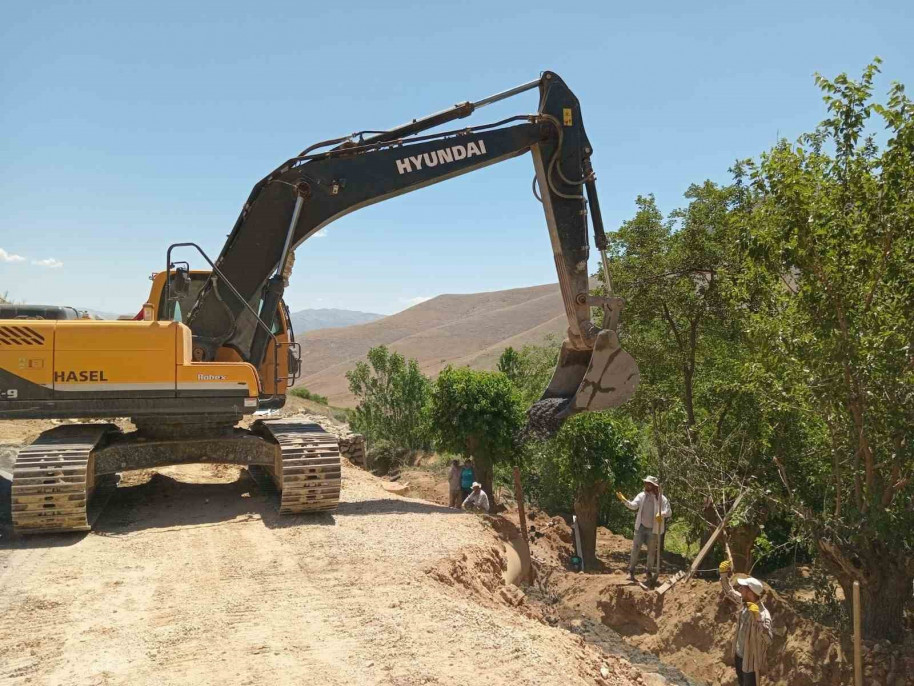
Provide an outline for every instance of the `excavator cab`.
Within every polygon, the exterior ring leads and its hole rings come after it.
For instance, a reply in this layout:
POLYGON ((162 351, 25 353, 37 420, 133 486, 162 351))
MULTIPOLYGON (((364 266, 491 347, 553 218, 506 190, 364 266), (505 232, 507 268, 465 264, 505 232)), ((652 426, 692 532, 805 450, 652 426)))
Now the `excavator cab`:
MULTIPOLYGON (((257 368, 261 389, 259 406, 263 409, 275 409, 283 406, 287 389, 297 380, 300 369, 300 345, 296 343, 287 305, 281 299, 272 318, 271 333, 274 339, 257 368)), ((152 305, 152 318, 158 321, 176 321, 187 324, 195 302, 211 277, 212 272, 207 270, 193 270, 180 268, 169 271, 169 289, 165 288, 166 272, 155 273, 151 276, 152 284, 147 304, 152 305), (170 295, 170 303, 166 296, 166 289, 170 295)), ((236 348, 224 344, 217 350, 214 362, 244 362, 243 358, 236 348)))

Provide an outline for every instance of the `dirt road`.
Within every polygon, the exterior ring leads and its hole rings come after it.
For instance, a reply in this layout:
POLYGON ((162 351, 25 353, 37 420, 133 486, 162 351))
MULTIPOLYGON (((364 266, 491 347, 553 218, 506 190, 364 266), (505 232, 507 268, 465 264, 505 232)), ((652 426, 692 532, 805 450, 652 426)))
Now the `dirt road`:
POLYGON ((488 684, 634 684, 633 673, 611 662, 609 676, 600 678, 601 656, 568 632, 541 624, 508 607, 485 606, 457 587, 446 586, 425 571, 469 544, 496 544, 495 534, 481 519, 421 501, 386 494, 374 477, 348 465, 344 469, 343 501, 337 513, 314 517, 278 517, 275 493, 260 488, 243 469, 217 466, 191 466, 135 475, 119 487, 90 534, 0 540, 0 682, 12 684, 403 684, 466 684, 480 670, 488 684))

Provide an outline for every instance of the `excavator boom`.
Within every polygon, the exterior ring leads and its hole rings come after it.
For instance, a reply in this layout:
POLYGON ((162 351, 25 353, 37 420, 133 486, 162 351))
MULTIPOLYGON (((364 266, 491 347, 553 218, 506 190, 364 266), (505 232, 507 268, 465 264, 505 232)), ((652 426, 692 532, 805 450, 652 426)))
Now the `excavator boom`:
POLYGON ((235 288, 228 290, 215 276, 201 293, 188 321, 194 335, 194 360, 212 360, 223 345, 236 350, 244 360, 259 365, 266 350, 270 319, 287 283, 295 248, 334 220, 360 208, 527 153, 532 154, 569 328, 557 370, 539 408, 560 419, 579 411, 606 409, 628 400, 638 384, 638 369, 633 359, 620 348, 614 328, 622 301, 612 298, 597 302, 589 295, 587 196, 593 209, 595 240, 600 250, 606 246, 590 158, 593 151, 586 134, 578 100, 557 74, 545 72, 540 79, 473 103, 468 102, 369 137, 339 139, 314 146, 284 163, 254 187, 214 265, 235 288), (497 123, 420 136, 422 132, 469 115, 480 107, 534 88, 539 88, 540 102, 537 114, 513 117, 497 123), (611 326, 602 332, 591 320, 591 305, 603 305, 611 326), (260 306, 261 322, 252 314, 260 306))

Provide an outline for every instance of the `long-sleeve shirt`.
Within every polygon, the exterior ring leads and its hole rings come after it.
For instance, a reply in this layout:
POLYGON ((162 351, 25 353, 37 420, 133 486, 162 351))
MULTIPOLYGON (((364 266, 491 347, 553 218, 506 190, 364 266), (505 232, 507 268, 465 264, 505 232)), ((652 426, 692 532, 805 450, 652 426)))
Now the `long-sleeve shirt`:
MULTIPOLYGON (((627 508, 638 513, 636 516, 635 527, 642 526, 653 529, 655 524, 655 516, 657 509, 657 496, 641 491, 635 497, 632 501, 622 501, 627 508)), ((662 496, 660 512, 664 521, 661 523, 659 533, 663 534, 665 527, 665 520, 670 517, 672 513, 669 501, 666 496, 662 496)))
POLYGON ((724 596, 740 608, 737 619, 737 630, 731 648, 731 660, 738 656, 742 659, 742 671, 747 673, 754 672, 763 675, 766 671, 767 651, 773 640, 772 620, 770 613, 760 600, 756 603, 760 610, 757 619, 744 604, 741 594, 732 588, 729 574, 722 574, 720 580, 724 596))
POLYGON ((461 477, 462 469, 459 465, 457 466, 452 465, 449 470, 448 477, 449 488, 452 490, 459 490, 461 487, 461 477))
POLYGON ((489 502, 487 494, 480 488, 480 489, 472 491, 463 502, 462 507, 465 509, 478 509, 488 513, 489 509, 489 502))

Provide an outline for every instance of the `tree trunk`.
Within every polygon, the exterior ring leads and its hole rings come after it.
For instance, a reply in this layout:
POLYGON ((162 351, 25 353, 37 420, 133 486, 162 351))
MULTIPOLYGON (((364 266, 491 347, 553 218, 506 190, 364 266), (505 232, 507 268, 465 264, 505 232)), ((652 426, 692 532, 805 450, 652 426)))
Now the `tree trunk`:
POLYGON ((496 505, 496 501, 493 486, 494 475, 492 462, 488 457, 477 455, 474 460, 476 479, 481 485, 483 491, 488 495, 490 506, 490 512, 494 511, 496 505))
POLYGON ((854 580, 860 581, 862 639, 868 640, 887 640, 898 643, 903 641, 905 633, 904 610, 911 601, 912 577, 906 555, 901 550, 894 553, 875 550, 876 546, 867 546, 866 550, 858 547, 843 549, 827 541, 819 540, 819 548, 824 564, 836 577, 843 590, 849 618, 853 618, 852 596, 854 580))
POLYGON ((593 568, 597 565, 596 548, 596 531, 598 520, 600 498, 606 488, 606 483, 598 482, 581 489, 578 493, 574 503, 574 512, 577 518, 580 535, 584 568, 593 568))
POLYGON ((753 524, 743 524, 728 530, 728 540, 733 558, 734 572, 746 573, 750 573, 753 561, 753 557, 752 552, 756 538, 760 532, 760 528, 753 524))
POLYGON ((471 435, 466 438, 466 454, 473 458, 473 462, 475 471, 475 480, 481 484, 483 490, 489 498, 490 508, 490 512, 494 512, 496 504, 495 496, 493 486, 494 474, 492 461, 487 455, 483 455, 479 449, 479 441, 476 436, 471 435))

